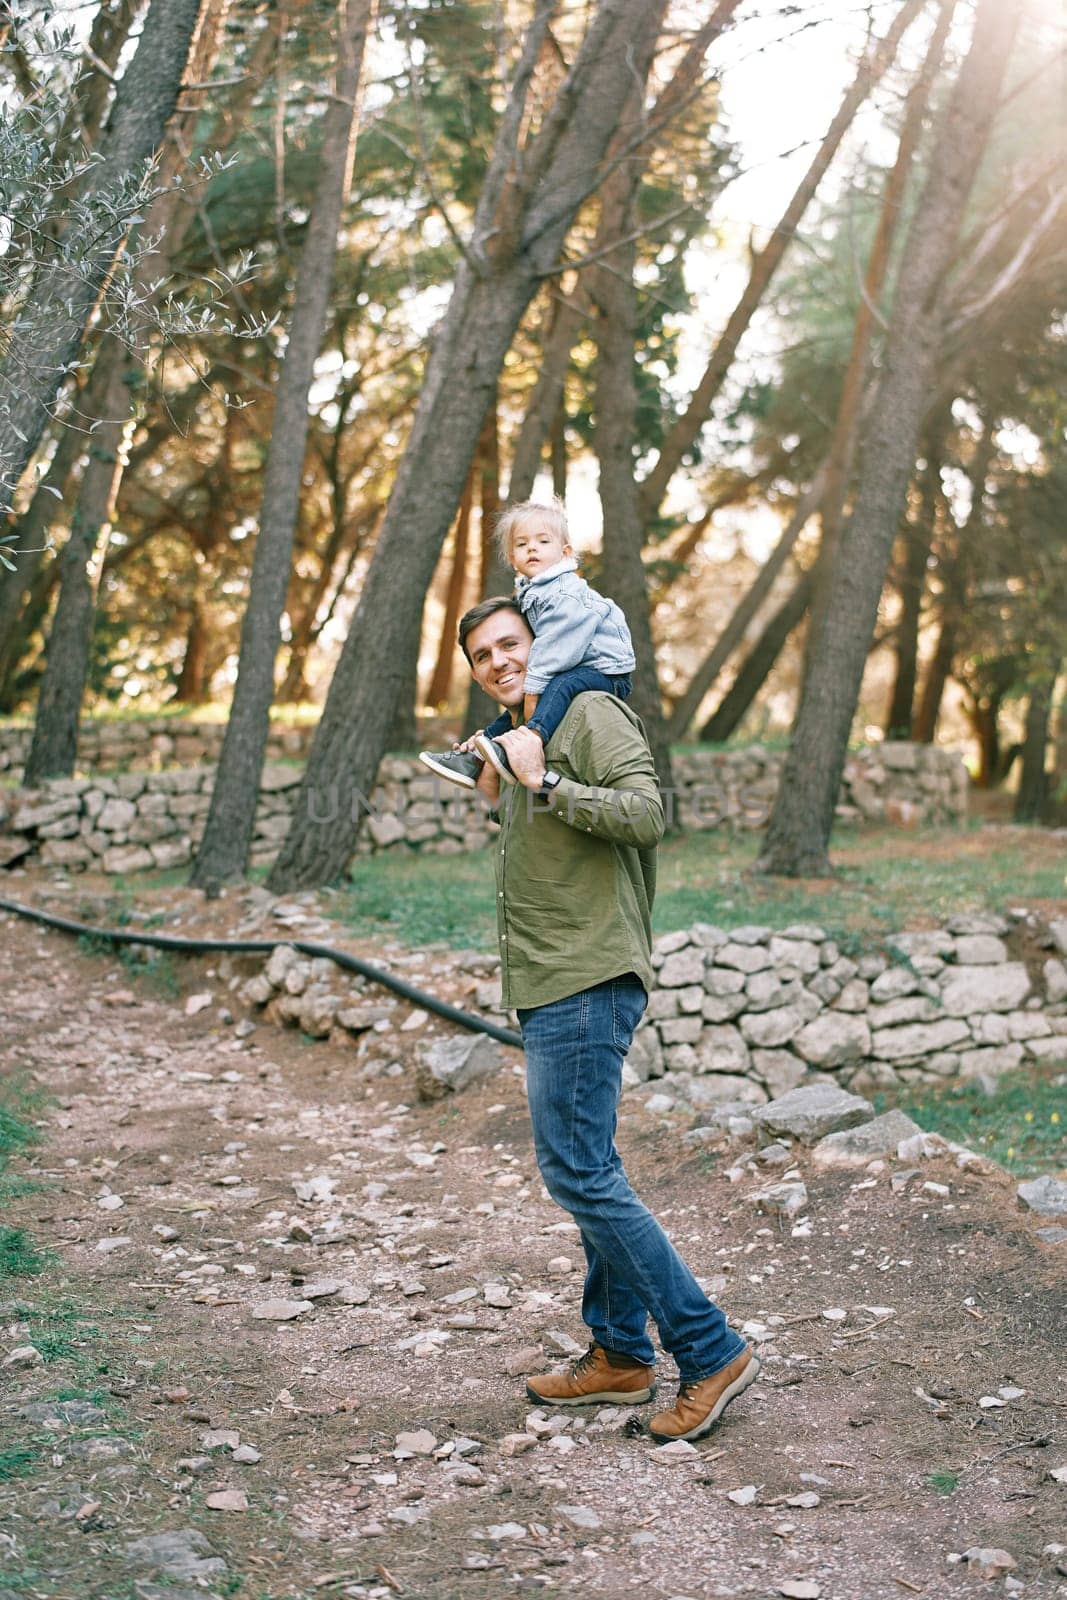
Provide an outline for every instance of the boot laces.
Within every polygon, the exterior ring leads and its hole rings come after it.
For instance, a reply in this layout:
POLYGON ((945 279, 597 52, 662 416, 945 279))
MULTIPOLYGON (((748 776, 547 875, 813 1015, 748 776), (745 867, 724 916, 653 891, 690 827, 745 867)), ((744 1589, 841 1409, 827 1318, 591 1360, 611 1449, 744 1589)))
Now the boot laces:
POLYGON ((584 1374, 595 1361, 597 1355, 598 1347, 595 1342, 590 1344, 586 1351, 575 1363, 573 1369, 574 1376, 584 1374))

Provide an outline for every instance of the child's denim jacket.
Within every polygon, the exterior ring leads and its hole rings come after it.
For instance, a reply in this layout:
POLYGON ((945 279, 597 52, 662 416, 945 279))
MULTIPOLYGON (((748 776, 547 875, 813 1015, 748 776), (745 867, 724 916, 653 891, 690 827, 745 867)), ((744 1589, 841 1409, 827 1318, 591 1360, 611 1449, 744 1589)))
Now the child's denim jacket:
POLYGON ((613 677, 632 673, 636 664, 630 633, 622 610, 616 603, 600 594, 577 574, 577 561, 567 557, 533 578, 516 577, 516 595, 520 609, 535 635, 527 661, 525 691, 531 694, 541 694, 551 678, 580 665, 591 667, 613 677))

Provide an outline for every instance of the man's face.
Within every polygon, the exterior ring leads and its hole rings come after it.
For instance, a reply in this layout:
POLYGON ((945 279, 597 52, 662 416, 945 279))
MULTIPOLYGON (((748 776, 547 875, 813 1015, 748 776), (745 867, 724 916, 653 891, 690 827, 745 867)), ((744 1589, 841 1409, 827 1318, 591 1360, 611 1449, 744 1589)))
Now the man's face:
POLYGON ((475 627, 467 636, 466 645, 475 679, 493 700, 507 707, 522 704, 527 659, 533 640, 533 634, 519 612, 508 609, 497 612, 475 627))

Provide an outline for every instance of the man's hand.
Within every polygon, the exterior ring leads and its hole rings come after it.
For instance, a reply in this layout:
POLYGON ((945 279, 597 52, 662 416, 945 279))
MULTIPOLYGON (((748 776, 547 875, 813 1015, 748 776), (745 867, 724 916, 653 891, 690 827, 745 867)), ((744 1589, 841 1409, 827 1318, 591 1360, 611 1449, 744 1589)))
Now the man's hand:
POLYGON ((533 730, 522 726, 500 735, 499 742, 505 749, 513 772, 518 782, 524 787, 531 790, 540 790, 546 769, 544 747, 540 738, 533 730))

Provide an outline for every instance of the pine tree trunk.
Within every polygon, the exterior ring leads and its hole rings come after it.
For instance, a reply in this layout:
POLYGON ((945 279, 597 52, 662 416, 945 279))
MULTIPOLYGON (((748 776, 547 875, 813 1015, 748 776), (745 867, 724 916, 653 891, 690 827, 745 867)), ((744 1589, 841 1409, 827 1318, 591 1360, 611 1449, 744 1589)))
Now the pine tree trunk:
MULTIPOLYGON (((563 403, 564 386, 572 349, 592 307, 582 273, 571 294, 558 293, 554 299, 537 379, 517 439, 508 490, 508 501, 512 504, 527 500, 531 495, 546 440, 550 440, 563 403)), ((708 49, 728 26, 741 0, 722 0, 694 36, 647 119, 654 132, 625 161, 635 191, 658 139, 668 128, 672 117, 696 89, 708 49)), ((602 211, 588 255, 597 259, 614 248, 616 218, 602 211)), ((566 488, 558 485, 565 477, 565 465, 557 445, 553 447, 553 491, 563 497, 566 488)), ((608 149, 611 160, 628 133, 627 129, 608 149)))
POLYGON ((642 558, 644 539, 634 468, 634 444, 637 428, 637 392, 634 372, 637 316, 634 278, 636 247, 632 240, 634 185, 626 168, 621 168, 605 183, 601 199, 605 231, 616 241, 609 270, 597 265, 590 269, 590 294, 597 313, 593 329, 596 345, 594 446, 599 468, 599 493, 603 516, 603 589, 620 605, 629 623, 637 664, 634 676, 633 707, 642 719, 662 789, 673 790, 670 750, 657 671, 647 579, 642 558))
MULTIPOLYGON (((11 332, 0 377, 4 403, 0 410, 0 517, 10 511, 11 484, 18 481, 40 442, 55 396, 78 351, 96 303, 109 278, 129 228, 119 217, 107 222, 102 207, 99 234, 78 270, 49 267, 40 273, 31 292, 32 313, 11 332)), ((176 103, 183 76, 207 0, 152 0, 134 56, 118 84, 99 163, 90 169, 80 198, 86 201, 103 198, 117 185, 140 173, 159 146, 176 103)))
POLYGON ((811 574, 805 574, 767 622, 759 638, 745 659, 733 683, 712 715, 700 729, 701 742, 723 743, 732 735, 748 711, 773 669, 790 635, 803 619, 809 604, 813 586, 811 574))
POLYGON ((104 404, 107 419, 95 432, 89 462, 97 468, 82 486, 69 536, 58 558, 59 596, 48 640, 46 671, 39 691, 33 737, 23 779, 29 787, 46 779, 72 776, 76 758, 80 711, 89 662, 95 604, 98 546, 108 531, 122 469, 122 453, 131 425, 131 399, 127 385, 128 373, 121 348, 115 343, 109 353, 110 381, 104 404))
POLYGON ((1042 818, 1048 799, 1050 786, 1046 763, 1054 689, 1059 670, 1058 662, 1031 687, 1027 708, 1020 777, 1013 814, 1014 822, 1035 822, 1042 818))
POLYGON ((209 636, 202 607, 198 599, 194 600, 186 635, 186 645, 173 699, 174 703, 197 706, 205 704, 209 700, 207 673, 207 650, 209 636))
POLYGON ((461 614, 467 583, 468 551, 476 467, 473 466, 459 504, 451 565, 436 661, 424 702, 431 708, 439 708, 447 704, 451 692, 456 646, 456 629, 461 614))
POLYGON ((929 552, 926 529, 909 525, 901 536, 904 547, 899 589, 902 608, 895 631, 895 669, 883 734, 887 740, 908 740, 911 736, 918 667, 919 632, 926 565, 929 552))
POLYGON ((950 546, 941 552, 940 622, 937 643, 922 686, 912 728, 912 738, 919 743, 933 743, 944 692, 951 673, 958 643, 958 621, 965 602, 963 592, 964 553, 981 537, 984 514, 987 473, 994 449, 994 428, 986 423, 978 440, 973 460, 968 471, 971 489, 970 505, 965 523, 950 546))
POLYGON ((748 628, 767 598, 807 523, 818 507, 824 491, 827 474, 825 464, 817 473, 809 490, 804 493, 774 549, 737 605, 711 651, 695 672, 692 679, 673 710, 669 725, 671 738, 682 739, 728 660, 742 643, 748 628))
POLYGON ((956 647, 955 626, 953 619, 945 617, 941 622, 936 647, 925 676, 910 736, 917 742, 929 744, 934 741, 944 693, 950 675, 956 647))
POLYGON ((918 674, 919 634, 927 568, 942 494, 940 425, 928 431, 917 521, 905 524, 897 540, 901 555, 898 584, 901 608, 895 634, 895 669, 884 729, 885 739, 906 740, 911 739, 918 674))
POLYGON ((64 494, 84 446, 81 419, 71 416, 79 425, 63 427, 50 463, 24 513, 11 519, 10 530, 17 534, 19 547, 28 553, 19 556, 15 573, 0 570, 0 682, 4 682, 19 662, 16 652, 17 622, 31 596, 38 588, 39 573, 55 558, 45 544, 59 516, 60 501, 55 496, 64 494))
POLYGON ((974 781, 977 788, 987 790, 995 788, 1000 780, 1001 766, 1001 754, 999 716, 1003 697, 1000 693, 975 699, 966 708, 978 748, 978 768, 974 781))
POLYGON ((566 436, 566 413, 565 404, 562 399, 549 434, 550 464, 553 493, 562 500, 566 500, 568 471, 566 436))
POLYGON ((560 295, 553 300, 551 318, 543 346, 538 376, 525 412, 516 443, 508 487, 508 501, 513 504, 527 500, 532 493, 546 439, 550 436, 554 420, 560 411, 571 352, 591 307, 583 285, 580 281, 573 294, 566 297, 560 295))
POLYGON ((237 680, 206 823, 190 879, 196 886, 214 894, 223 883, 241 878, 247 868, 274 691, 274 673, 290 571, 308 427, 308 395, 323 335, 333 278, 339 225, 350 185, 363 58, 368 31, 373 25, 376 0, 343 0, 338 13, 338 57, 334 92, 324 116, 318 179, 297 275, 286 351, 277 380, 271 438, 265 471, 261 512, 247 605, 242 624, 237 680))
MULTIPOLYGON (((876 312, 886 283, 891 255, 901 226, 909 178, 942 60, 947 37, 957 0, 944 0, 921 68, 907 95, 896 157, 885 186, 855 322, 849 360, 844 377, 833 438, 828 455, 828 473, 821 505, 821 537, 815 570, 808 647, 820 633, 864 416, 863 402, 876 326, 876 312)), ((806 653, 801 682, 806 682, 811 660, 806 653)))
POLYGON ((386 737, 385 749, 390 752, 409 753, 418 747, 418 735, 416 709, 418 694, 417 657, 412 657, 406 668, 406 674, 401 684, 394 711, 386 737))
POLYGON ((754 256, 747 284, 713 350, 705 370, 685 410, 667 433, 656 461, 641 484, 641 504, 646 521, 653 520, 684 457, 697 440, 736 355, 737 348, 762 301, 794 237, 802 219, 860 107, 894 61, 903 35, 924 9, 927 0, 906 0, 884 39, 875 44, 864 57, 815 156, 763 249, 754 256))
POLYGON ((864 440, 853 513, 843 532, 817 637, 809 640, 809 669, 760 864, 761 870, 788 875, 824 875, 829 869, 827 850, 848 741, 894 536, 903 505, 922 420, 934 382, 944 319, 939 294, 952 259, 965 208, 995 113, 1019 21, 1018 11, 995 0, 979 0, 972 43, 938 126, 926 184, 908 233, 886 345, 882 374, 864 440))
MULTIPOLYGON (((132 394, 141 377, 118 338, 105 332, 80 410, 93 406, 91 437, 70 536, 58 566, 59 595, 47 647, 45 672, 38 698, 34 735, 26 771, 28 782, 73 774, 82 698, 88 670, 99 568, 96 546, 106 543, 133 425, 132 394)), ((144 226, 149 237, 159 236, 161 243, 137 269, 137 284, 149 295, 152 282, 168 277, 170 256, 191 220, 191 207, 179 218, 179 196, 172 190, 162 193, 150 209, 144 226)), ((216 55, 229 0, 206 0, 188 63, 194 74, 209 74, 216 55)), ((185 139, 197 114, 184 111, 168 127, 170 137, 157 177, 163 184, 173 178, 184 163, 185 139)))
MULTIPOLYGON (((723 632, 671 715, 671 736, 681 739, 726 663, 744 639, 745 633, 773 586, 811 516, 820 511, 822 522, 820 561, 814 580, 828 567, 852 470, 863 411, 863 393, 870 366, 871 343, 875 327, 875 310, 883 290, 909 172, 943 50, 955 0, 945 0, 921 70, 908 95, 896 157, 882 197, 879 218, 865 272, 829 451, 766 563, 736 607, 723 632)), ((761 661, 765 657, 765 649, 757 649, 761 661)))
MULTIPOLYGON (((481 463, 479 490, 480 539, 478 593, 480 599, 497 594, 511 594, 514 576, 499 553, 494 535, 500 508, 500 452, 498 398, 494 395, 475 454, 481 463)), ((486 726, 500 710, 472 676, 469 681, 462 733, 465 737, 486 726)))
POLYGON ((525 108, 526 88, 546 35, 553 4, 543 0, 528 33, 518 83, 508 102, 475 218, 472 243, 458 271, 452 298, 433 342, 419 403, 350 634, 343 648, 311 751, 292 826, 269 881, 281 891, 332 881, 346 868, 362 818, 358 795, 370 792, 399 695, 417 651, 420 608, 458 502, 502 365, 523 312, 542 277, 557 271, 561 246, 578 207, 600 180, 600 166, 627 99, 635 66, 653 48, 667 0, 601 0, 576 60, 529 151, 516 162, 516 144, 525 108), (315 815, 335 814, 329 824, 314 823, 315 815))

